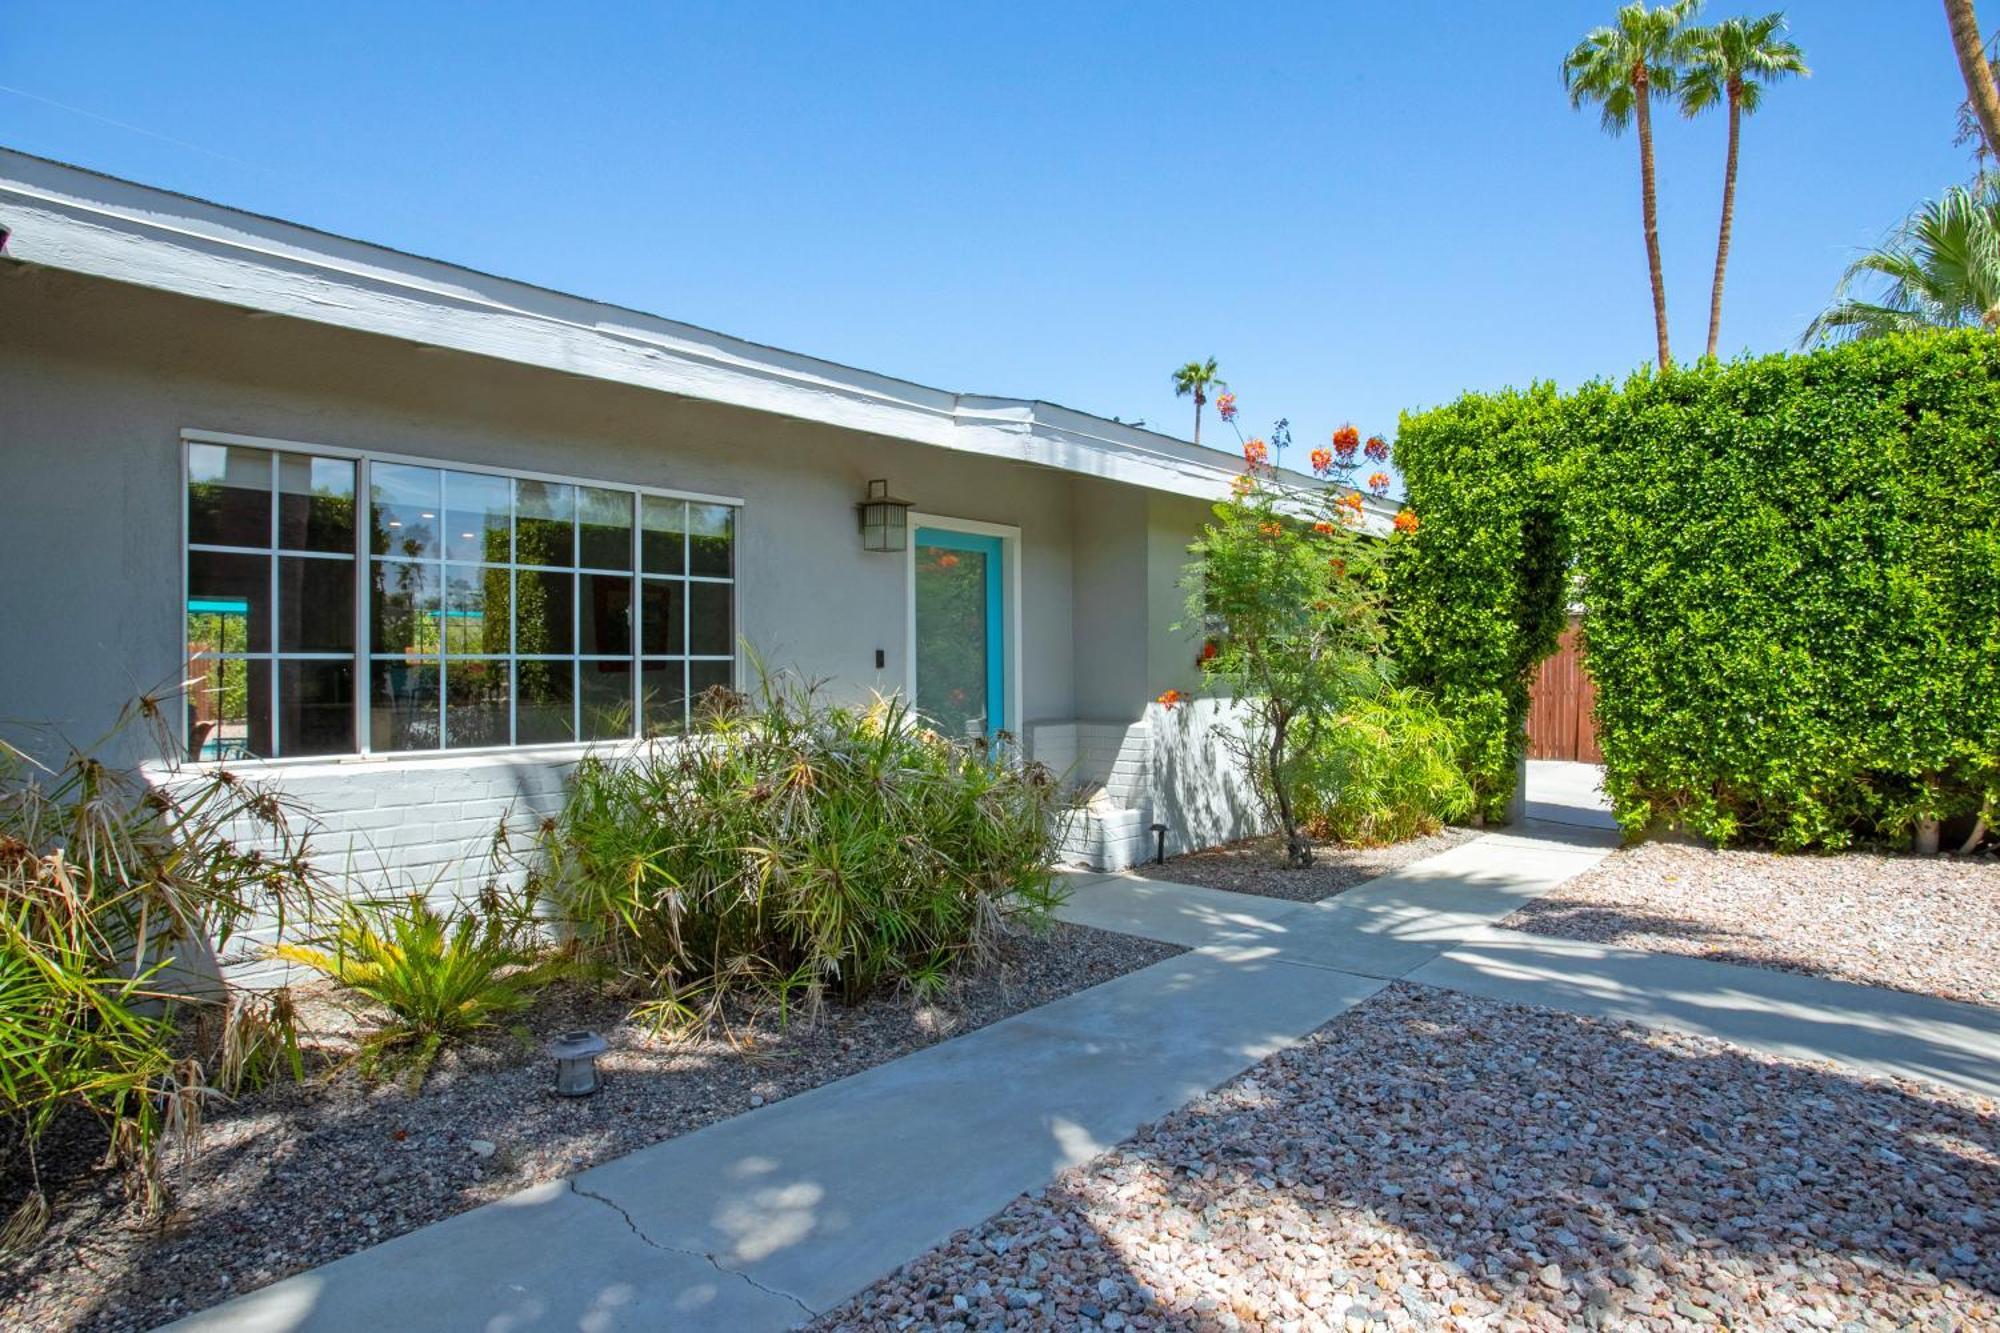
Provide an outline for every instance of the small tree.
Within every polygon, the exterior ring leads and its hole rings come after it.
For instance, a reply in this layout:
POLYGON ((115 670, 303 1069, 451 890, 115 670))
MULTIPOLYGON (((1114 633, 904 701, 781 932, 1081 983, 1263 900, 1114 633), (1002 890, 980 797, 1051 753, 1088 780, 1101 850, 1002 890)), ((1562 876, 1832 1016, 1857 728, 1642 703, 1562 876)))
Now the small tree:
MULTIPOLYGON (((1193 547, 1185 578, 1189 618, 1207 631, 1202 657, 1204 680, 1231 693, 1250 715, 1239 749, 1269 818, 1284 831, 1288 866, 1312 865, 1312 841, 1300 827, 1295 789, 1301 760, 1322 728, 1330 727, 1357 700, 1372 696, 1388 683, 1379 540, 1362 532, 1363 499, 1350 485, 1296 488, 1279 482, 1264 440, 1245 443, 1246 470, 1193 547)), ((1359 437, 1350 426, 1335 434, 1335 448, 1314 450, 1311 463, 1322 477, 1352 477, 1359 437)), ((1386 461, 1387 445, 1375 438, 1367 446, 1371 460, 1386 461)))

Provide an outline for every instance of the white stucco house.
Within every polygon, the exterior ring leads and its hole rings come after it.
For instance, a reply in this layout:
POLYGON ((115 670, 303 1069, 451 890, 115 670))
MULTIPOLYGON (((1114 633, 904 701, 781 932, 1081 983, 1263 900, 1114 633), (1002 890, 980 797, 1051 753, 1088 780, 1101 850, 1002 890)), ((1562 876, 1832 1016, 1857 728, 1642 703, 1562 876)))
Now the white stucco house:
MULTIPOLYGON (((747 651, 846 695, 902 690, 943 727, 1015 734, 1033 755, 1104 791, 1073 850, 1091 864, 1117 868, 1149 854, 1156 820, 1175 850, 1244 835, 1256 819, 1213 736, 1219 704, 1160 709, 1157 695, 1198 685, 1197 643, 1177 631, 1186 546, 1240 468, 1232 456, 1044 402, 951 393, 0 150, 0 518, 7 561, 0 587, 0 728, 46 728, 87 744, 139 693, 194 681, 175 711, 174 760, 255 770, 318 812, 320 855, 345 868, 446 883, 476 872, 498 820, 553 809, 568 769, 585 750, 673 737, 707 685, 745 682, 747 651), (905 531, 867 529, 859 508, 874 484, 910 504, 905 531)), ((1372 522, 1387 523, 1394 505, 1368 497, 1372 522)))

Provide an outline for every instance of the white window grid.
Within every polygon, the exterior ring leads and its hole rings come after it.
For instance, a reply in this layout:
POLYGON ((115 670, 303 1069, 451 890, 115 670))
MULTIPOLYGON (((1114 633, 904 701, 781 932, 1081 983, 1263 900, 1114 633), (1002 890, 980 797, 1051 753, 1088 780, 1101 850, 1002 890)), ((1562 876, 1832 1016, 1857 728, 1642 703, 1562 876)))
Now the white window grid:
MULTIPOLYGON (((739 498, 427 457, 219 432, 181 432, 181 662, 192 661, 188 632, 189 552, 261 556, 269 567, 269 648, 263 652, 213 652, 204 659, 263 664, 270 702, 270 762, 337 759, 346 756, 398 756, 469 755, 572 748, 592 741, 583 735, 581 665, 588 662, 618 662, 631 666, 629 735, 596 741, 647 739, 643 684, 648 668, 679 664, 682 678, 682 726, 692 719, 694 667, 698 663, 726 665, 728 686, 741 688, 738 654, 694 654, 691 588, 695 583, 729 587, 731 634, 740 633, 740 555, 743 502, 739 498), (449 561, 442 538, 437 557, 378 556, 371 550, 372 514, 371 468, 375 464, 396 464, 628 494, 632 508, 630 570, 582 566, 582 506, 571 496, 572 563, 563 567, 518 562, 518 488, 508 487, 510 562, 449 561), (439 610, 447 607, 450 569, 509 570, 509 654, 446 654, 443 615, 436 658, 439 744, 417 749, 379 750, 374 747, 370 719, 373 663, 410 660, 407 654, 378 654, 371 651, 373 572, 376 561, 430 566, 439 572, 439 610), (245 547, 191 542, 189 447, 200 443, 260 449, 269 452, 269 547, 245 547), (352 564, 354 588, 353 652, 282 651, 279 642, 279 568, 281 558, 323 559, 352 564), (305 551, 281 547, 280 467, 284 454, 354 462, 354 547, 344 552, 305 551), (282 663, 294 661, 352 662, 354 669, 351 750, 307 756, 285 756, 278 695, 282 663), (494 746, 454 747, 450 745, 449 662, 458 661, 508 662, 508 743, 494 746), (572 579, 571 655, 518 655, 517 581, 521 571, 566 574, 572 579), (518 663, 557 662, 571 666, 571 740, 518 744, 518 663), (612 575, 631 579, 630 652, 624 656, 582 653, 583 574, 612 575), (642 562, 646 497, 682 503, 682 573, 647 573, 642 562), (726 506, 730 512, 730 575, 696 575, 692 569, 691 505, 726 506), (644 654, 644 589, 646 581, 680 584, 681 655, 644 654)), ((183 754, 188 750, 185 708, 176 729, 183 754)))

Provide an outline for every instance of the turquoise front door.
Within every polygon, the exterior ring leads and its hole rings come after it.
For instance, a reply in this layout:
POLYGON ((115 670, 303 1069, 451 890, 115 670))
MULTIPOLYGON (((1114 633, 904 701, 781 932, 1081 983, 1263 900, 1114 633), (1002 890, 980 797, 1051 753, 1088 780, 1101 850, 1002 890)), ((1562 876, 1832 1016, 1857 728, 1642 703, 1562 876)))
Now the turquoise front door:
POLYGON ((919 528, 915 534, 915 639, 913 695, 917 709, 944 733, 955 736, 989 736, 1007 726, 1004 666, 1007 656, 1001 538, 937 528, 919 528))

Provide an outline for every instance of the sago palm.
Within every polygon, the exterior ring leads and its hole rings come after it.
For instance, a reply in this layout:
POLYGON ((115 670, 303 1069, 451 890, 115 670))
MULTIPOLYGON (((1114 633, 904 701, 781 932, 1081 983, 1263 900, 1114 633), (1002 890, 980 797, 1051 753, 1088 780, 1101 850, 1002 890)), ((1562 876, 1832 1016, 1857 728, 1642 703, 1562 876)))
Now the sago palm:
POLYGON ((1917 209, 1884 246, 1871 251, 1850 265, 1835 290, 1833 303, 1809 325, 1800 344, 1874 337, 1922 329, 1976 327, 2000 331, 2000 188, 1989 186, 1979 191, 1957 186, 1917 209), (1851 289, 1872 279, 1880 285, 1874 300, 1848 295, 1851 289))
POLYGON ((1211 389, 1220 390, 1228 387, 1220 378, 1216 359, 1212 356, 1203 361, 1191 361, 1174 371, 1172 377, 1177 397, 1193 396, 1195 410, 1194 443, 1200 444, 1201 414, 1211 389))
POLYGON ((1620 8, 1613 23, 1590 31, 1565 58, 1561 73, 1573 107, 1580 109, 1587 104, 1600 106, 1603 129, 1616 135, 1636 121, 1642 184, 1642 217, 1655 320, 1658 361, 1663 370, 1671 364, 1664 285, 1657 230, 1657 201, 1651 115, 1652 98, 1673 94, 1690 53, 1688 25, 1700 0, 1683 0, 1654 8, 1636 0, 1620 8))
POLYGON ((1755 18, 1733 18, 1689 33, 1690 61, 1680 80, 1680 102, 1683 113, 1691 118, 1719 104, 1726 107, 1728 118, 1726 162, 1720 226, 1712 290, 1706 356, 1716 356, 1738 168, 1741 119, 1760 108, 1765 87, 1788 77, 1809 75, 1800 47, 1785 38, 1786 26, 1782 12, 1755 18))

